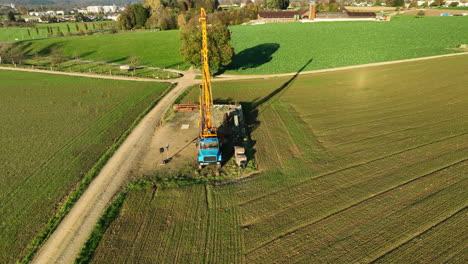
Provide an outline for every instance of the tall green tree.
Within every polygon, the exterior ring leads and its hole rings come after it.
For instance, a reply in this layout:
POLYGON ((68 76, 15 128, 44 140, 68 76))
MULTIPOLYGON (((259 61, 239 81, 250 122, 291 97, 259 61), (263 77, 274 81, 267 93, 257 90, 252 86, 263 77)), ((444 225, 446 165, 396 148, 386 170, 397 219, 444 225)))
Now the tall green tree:
MULTIPOLYGON (((208 55, 210 68, 214 70, 219 70, 223 66, 225 66, 231 63, 234 53, 234 49, 230 44, 231 34, 227 27, 227 26, 217 23, 208 27, 208 46, 209 50, 208 55)), ((202 66, 201 50, 202 44, 201 27, 195 23, 191 23, 186 25, 181 33, 181 42, 182 40, 181 53, 185 62, 199 68, 202 66)))
POLYGON ((399 7, 403 6, 405 2, 403 1, 405 0, 394 0, 392 4, 393 7, 399 7))
POLYGON ((132 11, 134 15, 134 20, 132 24, 133 24, 133 28, 144 28, 147 20, 148 19, 150 15, 149 10, 139 3, 135 4, 132 4, 131 7, 132 11))
POLYGON ((7 15, 8 16, 8 20, 14 22, 12 21, 16 21, 16 18, 13 12, 11 11, 9 11, 7 15))
POLYGON ((131 6, 127 6, 124 12, 122 12, 118 18, 118 25, 121 29, 126 30, 132 29, 133 27, 132 21, 133 19, 133 13, 130 7, 131 6))
POLYGON ((289 5, 289 0, 267 0, 267 2, 266 4, 268 8, 273 9, 287 9, 287 8, 289 5))
POLYGON ((194 0, 194 4, 195 8, 199 9, 204 7, 207 13, 211 13, 218 9, 219 4, 218 0, 194 0))
POLYGON ((21 64, 22 61, 24 57, 23 52, 20 46, 16 44, 8 43, 4 44, 0 44, 0 63, 10 63, 15 65, 17 64, 21 64))
POLYGON ((144 4, 144 7, 148 8, 152 11, 150 12, 157 12, 164 8, 164 6, 161 0, 145 0, 143 6, 144 4))

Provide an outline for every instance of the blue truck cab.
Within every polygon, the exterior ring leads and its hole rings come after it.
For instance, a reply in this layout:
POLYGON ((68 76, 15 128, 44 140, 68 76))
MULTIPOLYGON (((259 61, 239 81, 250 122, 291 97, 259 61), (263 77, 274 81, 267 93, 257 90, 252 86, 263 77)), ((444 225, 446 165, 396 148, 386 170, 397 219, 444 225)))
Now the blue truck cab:
POLYGON ((212 165, 216 165, 221 166, 222 156, 220 145, 218 138, 214 137, 211 138, 203 138, 199 140, 198 150, 198 161, 200 168, 201 166, 212 165))

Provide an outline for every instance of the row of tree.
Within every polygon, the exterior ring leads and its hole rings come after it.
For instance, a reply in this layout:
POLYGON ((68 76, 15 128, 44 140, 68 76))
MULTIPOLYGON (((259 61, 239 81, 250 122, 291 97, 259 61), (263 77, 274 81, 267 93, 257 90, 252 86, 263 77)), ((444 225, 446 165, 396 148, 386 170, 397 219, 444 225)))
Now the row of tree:
POLYGON ((163 30, 180 28, 187 24, 192 18, 194 14, 198 14, 200 8, 204 8, 210 14, 216 13, 219 19, 223 20, 226 25, 239 24, 256 18, 258 10, 258 6, 251 2, 244 8, 227 10, 216 12, 218 8, 219 4, 217 0, 186 0, 182 1, 170 0, 146 0, 142 3, 138 3, 127 6, 125 10, 119 17, 118 24, 120 28, 125 30, 134 29, 158 29, 163 30))

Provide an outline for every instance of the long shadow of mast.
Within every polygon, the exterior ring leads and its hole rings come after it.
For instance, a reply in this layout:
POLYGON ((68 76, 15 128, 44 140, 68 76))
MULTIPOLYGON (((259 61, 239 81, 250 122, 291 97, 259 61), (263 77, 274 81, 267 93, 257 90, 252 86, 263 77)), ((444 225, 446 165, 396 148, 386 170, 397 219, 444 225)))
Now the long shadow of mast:
MULTIPOLYGON (((279 99, 284 92, 286 92, 289 87, 293 84, 298 76, 313 60, 311 57, 301 68, 300 68, 294 76, 282 85, 263 98, 257 101, 253 101, 253 109, 257 109, 261 106, 266 103, 270 104, 279 99)), ((267 107, 261 110, 263 112, 267 107)))
MULTIPOLYGON (((243 110, 246 114, 245 118, 248 134, 251 134, 260 125, 259 114, 267 109, 274 101, 278 100, 287 89, 294 83, 298 76, 314 59, 311 58, 286 82, 266 96, 261 99, 248 102, 241 102, 243 110), (260 112, 260 107, 266 104, 269 104, 265 107, 262 108, 260 112)), ((250 139, 250 145, 248 149, 246 149, 246 153, 249 159, 253 158, 255 154, 255 147, 257 141, 250 139)))

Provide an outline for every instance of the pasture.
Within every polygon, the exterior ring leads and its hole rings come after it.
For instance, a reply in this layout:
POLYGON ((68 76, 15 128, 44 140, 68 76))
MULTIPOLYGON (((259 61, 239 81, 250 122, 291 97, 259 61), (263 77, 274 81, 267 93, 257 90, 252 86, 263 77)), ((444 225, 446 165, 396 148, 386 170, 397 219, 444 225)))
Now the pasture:
POLYGON ((122 135, 130 126, 136 118, 158 98, 168 86, 162 83, 127 82, 10 71, 2 70, 0 74, 0 92, 2 96, 0 107, 0 129, 2 149, 0 153, 0 263, 13 263, 25 253, 27 246, 43 228, 77 184, 97 161, 122 135))
POLYGON ((130 56, 135 55, 139 56, 142 60, 142 65, 185 70, 189 68, 182 60, 179 50, 180 44, 179 35, 179 31, 174 30, 168 31, 153 32, 149 31, 133 33, 129 32, 116 34, 97 34, 89 36, 77 36, 54 38, 50 38, 23 42, 24 48, 27 55, 31 55, 38 54, 42 56, 47 56, 53 47, 62 49, 66 56, 70 58, 78 58, 88 60, 118 63, 126 63, 130 56))
MULTIPOLYGON (((105 234, 95 254, 94 263, 110 260, 114 262, 149 262, 166 263, 181 262, 237 263, 398 263, 418 262, 423 263, 466 263, 467 231, 464 225, 467 216, 468 134, 467 81, 468 55, 301 76, 213 83, 214 99, 241 101, 246 112, 259 168, 266 170, 262 174, 223 185, 197 185, 165 189, 160 188, 131 192, 123 205, 121 213, 105 234)), ((190 101, 197 97, 196 88, 184 100, 190 101)))
POLYGON ((254 74, 296 72, 309 60, 314 60, 303 70, 311 70, 337 67, 437 55, 456 52, 448 48, 454 48, 461 44, 468 43, 468 17, 451 17, 447 20, 442 17, 427 17, 420 19, 407 16, 393 17, 391 22, 369 22, 365 21, 324 23, 275 23, 260 25, 245 26, 241 25, 231 27, 233 38, 232 42, 236 53, 232 65, 227 69, 227 73, 242 74, 254 74))
MULTIPOLYGON (((275 23, 260 25, 241 25, 229 27, 232 32, 232 43, 236 53, 232 63, 221 72, 233 74, 258 74, 295 72, 312 58, 312 62, 303 70, 312 70, 428 56, 458 52, 452 49, 461 44, 468 44, 468 17, 425 17, 420 19, 409 16, 394 17, 391 22, 374 22, 294 23, 275 23)), ((143 65, 184 70, 188 68, 179 54, 180 45, 179 31, 125 33, 109 35, 96 34, 92 36, 53 38, 22 42, 28 55, 40 54, 44 56, 48 55, 52 47, 61 48, 69 58, 78 57, 82 59, 110 62, 125 63, 130 55, 139 55, 143 60, 143 65)))

